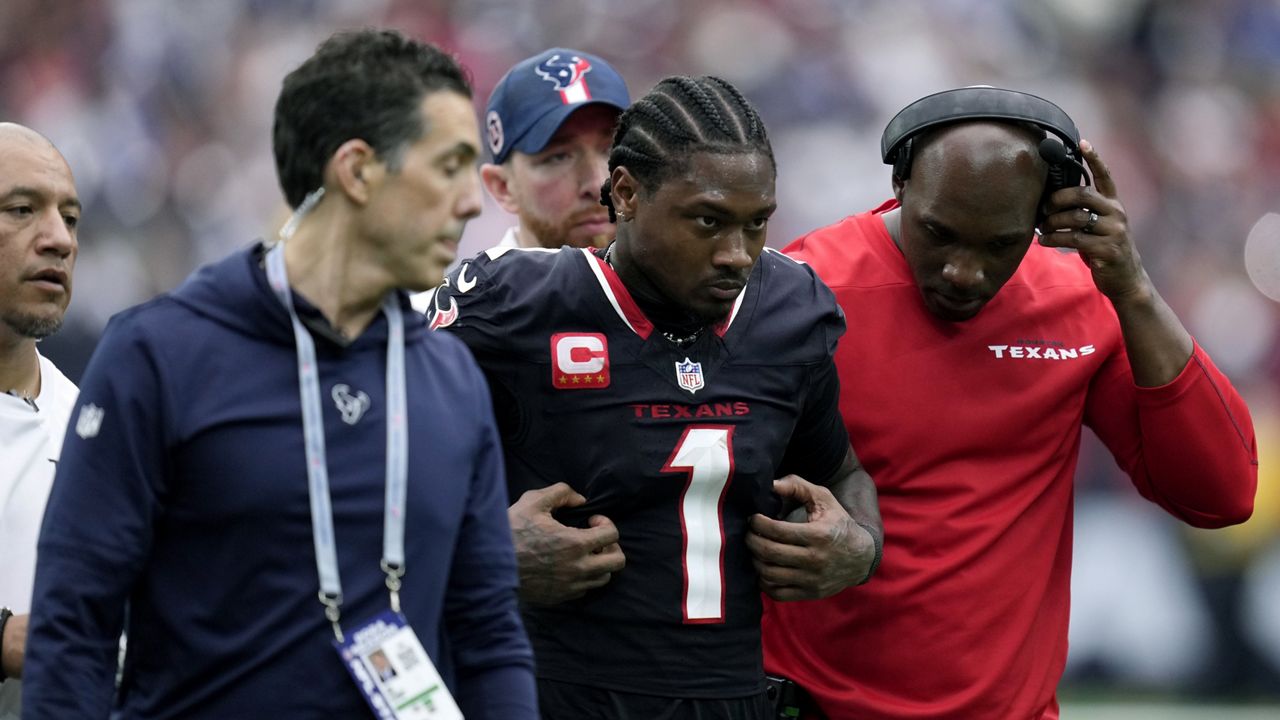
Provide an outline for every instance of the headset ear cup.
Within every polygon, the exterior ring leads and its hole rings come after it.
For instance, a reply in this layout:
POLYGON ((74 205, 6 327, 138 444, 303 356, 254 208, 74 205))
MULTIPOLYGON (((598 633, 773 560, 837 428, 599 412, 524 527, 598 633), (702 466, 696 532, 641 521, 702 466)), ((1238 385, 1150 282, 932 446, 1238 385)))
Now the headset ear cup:
POLYGON ((1083 176, 1083 163, 1082 158, 1077 152, 1069 152, 1067 156, 1076 162, 1064 163, 1062 167, 1063 183, 1063 187, 1073 187, 1080 184, 1083 176))
POLYGON ((1048 168, 1048 172, 1044 194, 1046 199, 1051 195, 1058 190, 1068 186, 1066 175, 1069 168, 1061 164, 1051 164, 1048 168))
POLYGON ((893 167, 893 175, 900 180, 906 180, 909 176, 911 167, 912 139, 908 137, 902 144, 895 155, 893 167))
POLYGON ((1078 186, 1081 182, 1083 175, 1082 164, 1078 164, 1080 159, 1070 152, 1067 157, 1077 162, 1049 163, 1048 172, 1044 192, 1040 201, 1040 209, 1038 215, 1038 224, 1045 219, 1045 208, 1052 194, 1060 189, 1078 186))
POLYGON ((1066 167, 1062 164, 1052 164, 1048 164, 1048 172, 1043 193, 1039 200, 1036 222, 1037 226, 1042 226, 1047 216, 1047 208, 1050 198, 1054 192, 1066 186, 1066 167))

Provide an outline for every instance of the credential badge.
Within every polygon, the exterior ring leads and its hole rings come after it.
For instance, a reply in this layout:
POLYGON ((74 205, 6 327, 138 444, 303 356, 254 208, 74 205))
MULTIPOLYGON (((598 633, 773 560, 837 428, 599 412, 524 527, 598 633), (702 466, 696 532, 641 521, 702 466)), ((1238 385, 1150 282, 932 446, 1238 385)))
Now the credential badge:
POLYGON ((691 394, 704 387, 704 376, 702 370, 701 363, 692 361, 688 356, 683 361, 675 362, 676 373, 679 386, 684 389, 688 390, 691 394))

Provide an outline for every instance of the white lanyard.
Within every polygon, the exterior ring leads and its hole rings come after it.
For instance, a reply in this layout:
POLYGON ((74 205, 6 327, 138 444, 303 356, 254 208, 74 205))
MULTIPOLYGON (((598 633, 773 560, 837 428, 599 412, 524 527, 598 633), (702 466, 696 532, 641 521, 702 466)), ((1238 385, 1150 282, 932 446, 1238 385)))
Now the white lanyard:
MULTIPOLYGON (((265 257, 269 283, 290 316, 295 337, 314 544, 320 586, 319 597, 338 640, 342 642, 343 636, 339 623, 342 594, 337 557, 327 468, 323 417, 321 407, 318 370, 313 339, 297 315, 288 282, 284 257, 285 237, 265 257)), ((382 568, 385 573, 393 612, 400 612, 399 591, 404 570, 404 513, 407 490, 406 382, 404 362, 404 329, 402 311, 395 292, 390 292, 381 306, 388 322, 386 385, 387 409, 386 488, 382 568)))

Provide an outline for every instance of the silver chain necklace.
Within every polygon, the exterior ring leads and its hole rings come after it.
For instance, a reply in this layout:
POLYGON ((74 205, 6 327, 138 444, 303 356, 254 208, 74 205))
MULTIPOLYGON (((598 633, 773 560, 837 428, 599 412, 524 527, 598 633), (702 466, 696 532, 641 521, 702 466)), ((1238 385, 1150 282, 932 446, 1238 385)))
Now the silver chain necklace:
POLYGON ((683 336, 677 336, 672 333, 663 331, 661 335, 680 349, 696 341, 701 335, 706 327, 698 329, 691 334, 683 336))
MULTIPOLYGON (((696 341, 702 334, 706 326, 697 329, 690 334, 680 336, 670 332, 660 331, 662 336, 668 341, 677 347, 682 348, 696 341)), ((605 252, 603 259, 606 264, 613 268, 612 259, 612 255, 615 243, 610 243, 605 252)))

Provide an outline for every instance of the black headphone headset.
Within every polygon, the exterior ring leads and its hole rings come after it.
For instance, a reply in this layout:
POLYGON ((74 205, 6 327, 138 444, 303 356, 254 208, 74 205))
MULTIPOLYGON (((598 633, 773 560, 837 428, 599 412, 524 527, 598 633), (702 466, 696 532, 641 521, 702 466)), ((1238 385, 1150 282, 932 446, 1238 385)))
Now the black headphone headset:
POLYGON ((975 86, 935 93, 911 103, 891 119, 882 135, 881 148, 883 161, 893 166, 893 175, 900 180, 908 179, 911 170, 913 138, 925 129, 953 122, 982 119, 1004 120, 1031 123, 1056 136, 1061 142, 1046 137, 1039 144, 1039 153, 1049 166, 1048 178, 1040 204, 1041 209, 1049 195, 1060 189, 1079 185, 1082 179, 1087 186, 1092 183, 1081 160, 1078 131, 1073 121, 1060 107, 1040 97, 1021 92, 985 86, 975 86))

